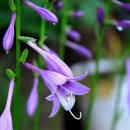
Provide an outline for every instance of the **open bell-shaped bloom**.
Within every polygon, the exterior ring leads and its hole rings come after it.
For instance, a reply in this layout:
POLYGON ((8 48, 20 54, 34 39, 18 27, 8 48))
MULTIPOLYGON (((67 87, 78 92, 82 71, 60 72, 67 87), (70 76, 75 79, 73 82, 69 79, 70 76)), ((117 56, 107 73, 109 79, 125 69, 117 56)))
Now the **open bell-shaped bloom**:
POLYGON ((46 9, 36 5, 27 0, 23 0, 22 2, 26 5, 34 9, 41 17, 49 22, 54 24, 58 23, 58 20, 56 16, 50 11, 46 9))
POLYGON ((69 27, 66 31, 67 36, 73 40, 74 41, 80 41, 81 37, 81 36, 77 31, 70 28, 69 27))
POLYGON ((97 19, 100 26, 102 26, 104 22, 105 17, 105 13, 103 8, 102 7, 98 7, 97 10, 97 19))
POLYGON ((0 118, 0 130, 13 130, 12 119, 10 110, 12 98, 14 87, 14 79, 12 79, 10 83, 8 95, 6 106, 3 113, 2 114, 0 118))
POLYGON ((66 46, 73 49, 80 54, 88 58, 92 58, 92 52, 90 50, 83 46, 73 42, 69 41, 68 40, 65 44, 66 46))
POLYGON ((130 3, 125 3, 118 0, 112 0, 114 3, 128 11, 130 11, 130 3))
POLYGON ((80 80, 86 76, 88 74, 86 73, 85 73, 77 77, 71 77, 63 75, 63 74, 48 70, 42 70, 28 63, 23 63, 23 65, 29 69, 38 73, 41 75, 44 82, 48 88, 51 92, 51 93, 46 99, 49 101, 53 101, 53 106, 52 111, 49 117, 53 117, 58 111, 59 107, 59 103, 61 103, 61 104, 65 110, 70 112, 75 119, 80 119, 81 117, 81 112, 79 118, 75 117, 71 111, 72 107, 73 108, 75 101, 75 95, 81 95, 85 94, 89 92, 89 88, 77 82, 76 81, 80 80))
POLYGON ((69 67, 57 56, 51 53, 49 53, 45 51, 39 47, 34 43, 36 41, 31 41, 27 42, 27 44, 28 45, 34 49, 36 51, 44 58, 45 62, 47 65, 48 69, 53 71, 58 72, 64 75, 71 77, 73 77, 73 74, 69 67))
POLYGON ((14 40, 14 28, 16 17, 16 12, 13 12, 12 15, 11 21, 9 26, 3 38, 3 47, 7 54, 8 54, 10 50, 12 47, 14 40))
POLYGON ((33 87, 28 99, 26 109, 29 116, 33 116, 36 110, 38 103, 38 77, 35 77, 33 83, 33 87))

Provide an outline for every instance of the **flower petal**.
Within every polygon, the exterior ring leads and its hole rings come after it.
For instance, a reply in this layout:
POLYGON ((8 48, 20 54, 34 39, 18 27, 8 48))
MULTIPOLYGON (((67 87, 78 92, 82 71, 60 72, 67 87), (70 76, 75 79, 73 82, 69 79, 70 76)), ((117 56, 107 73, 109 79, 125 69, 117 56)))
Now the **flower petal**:
POLYGON ((53 117, 58 111, 59 107, 59 101, 56 95, 53 97, 53 107, 50 115, 49 118, 53 117))
POLYGON ((88 73, 87 70, 86 72, 78 76, 70 78, 68 78, 69 80, 78 81, 86 77, 88 73))
POLYGON ((59 73, 53 71, 43 70, 43 71, 42 75, 45 80, 45 78, 49 80, 46 82, 51 82, 55 85, 61 85, 65 83, 66 81, 67 83, 67 77, 59 73))
POLYGON ((83 95, 89 92, 91 90, 89 88, 84 85, 80 84, 80 83, 68 81, 65 85, 64 83, 64 87, 71 91, 74 95, 83 95))

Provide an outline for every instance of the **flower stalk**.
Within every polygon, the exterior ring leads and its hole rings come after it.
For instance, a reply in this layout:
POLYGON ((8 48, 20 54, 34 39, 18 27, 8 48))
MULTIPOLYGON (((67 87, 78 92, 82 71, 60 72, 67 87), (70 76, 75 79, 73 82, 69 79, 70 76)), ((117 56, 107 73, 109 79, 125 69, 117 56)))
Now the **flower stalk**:
POLYGON ((19 105, 20 101, 20 40, 19 42, 18 38, 20 35, 20 25, 21 13, 20 15, 21 11, 21 2, 20 0, 16 0, 16 10, 17 8, 16 12, 17 16, 16 14, 16 79, 15 83, 16 81, 16 86, 14 90, 14 109, 13 107, 14 111, 13 115, 14 125, 14 130, 18 130, 20 126, 20 106, 19 108, 20 104, 19 105))

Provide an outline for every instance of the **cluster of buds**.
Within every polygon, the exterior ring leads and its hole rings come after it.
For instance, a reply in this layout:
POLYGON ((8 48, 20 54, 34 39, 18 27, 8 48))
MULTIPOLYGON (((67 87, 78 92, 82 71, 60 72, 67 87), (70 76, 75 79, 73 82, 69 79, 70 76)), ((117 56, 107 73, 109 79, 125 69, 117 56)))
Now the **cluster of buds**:
MULTIPOLYGON (((100 26, 101 27, 103 27, 105 25, 112 26, 116 27, 119 31, 121 31, 125 28, 126 28, 130 27, 130 20, 111 20, 105 19, 105 13, 103 12, 105 12, 103 8, 102 7, 98 7, 97 10, 97 19, 100 26)), ((130 3, 124 3, 117 0, 112 0, 113 3, 119 6, 128 11, 130 11, 130 3)))

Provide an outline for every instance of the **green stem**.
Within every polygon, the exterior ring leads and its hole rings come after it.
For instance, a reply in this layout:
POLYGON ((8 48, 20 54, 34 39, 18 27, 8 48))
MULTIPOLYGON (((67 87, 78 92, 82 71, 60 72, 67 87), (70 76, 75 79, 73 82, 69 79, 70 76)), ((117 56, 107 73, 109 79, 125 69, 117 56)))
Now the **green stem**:
POLYGON ((20 109, 19 111, 20 107, 20 60, 19 62, 20 58, 20 41, 17 39, 20 35, 20 21, 21 15, 20 17, 21 8, 21 4, 20 0, 16 0, 16 6, 17 10, 16 14, 17 12, 16 21, 16 86, 14 90, 14 113, 13 117, 14 123, 13 121, 14 125, 14 130, 18 130, 20 125, 20 109))
POLYGON ((65 5, 63 9, 62 10, 61 14, 63 14, 61 18, 61 24, 60 22, 61 27, 60 32, 61 32, 59 37, 59 41, 60 45, 59 52, 60 58, 63 59, 65 58, 65 49, 66 35, 66 30, 68 19, 68 5, 67 0, 65 0, 65 5))
POLYGON ((90 124, 91 116, 93 108, 94 102, 96 97, 97 87, 97 82, 99 75, 98 73, 99 63, 102 53, 103 39, 104 30, 100 28, 98 28, 97 37, 97 44, 98 48, 97 46, 96 61, 96 71, 94 77, 93 75, 92 84, 93 82, 91 89, 91 93, 89 98, 89 102, 87 112, 86 124, 85 125, 85 130, 89 130, 90 128, 90 124))

